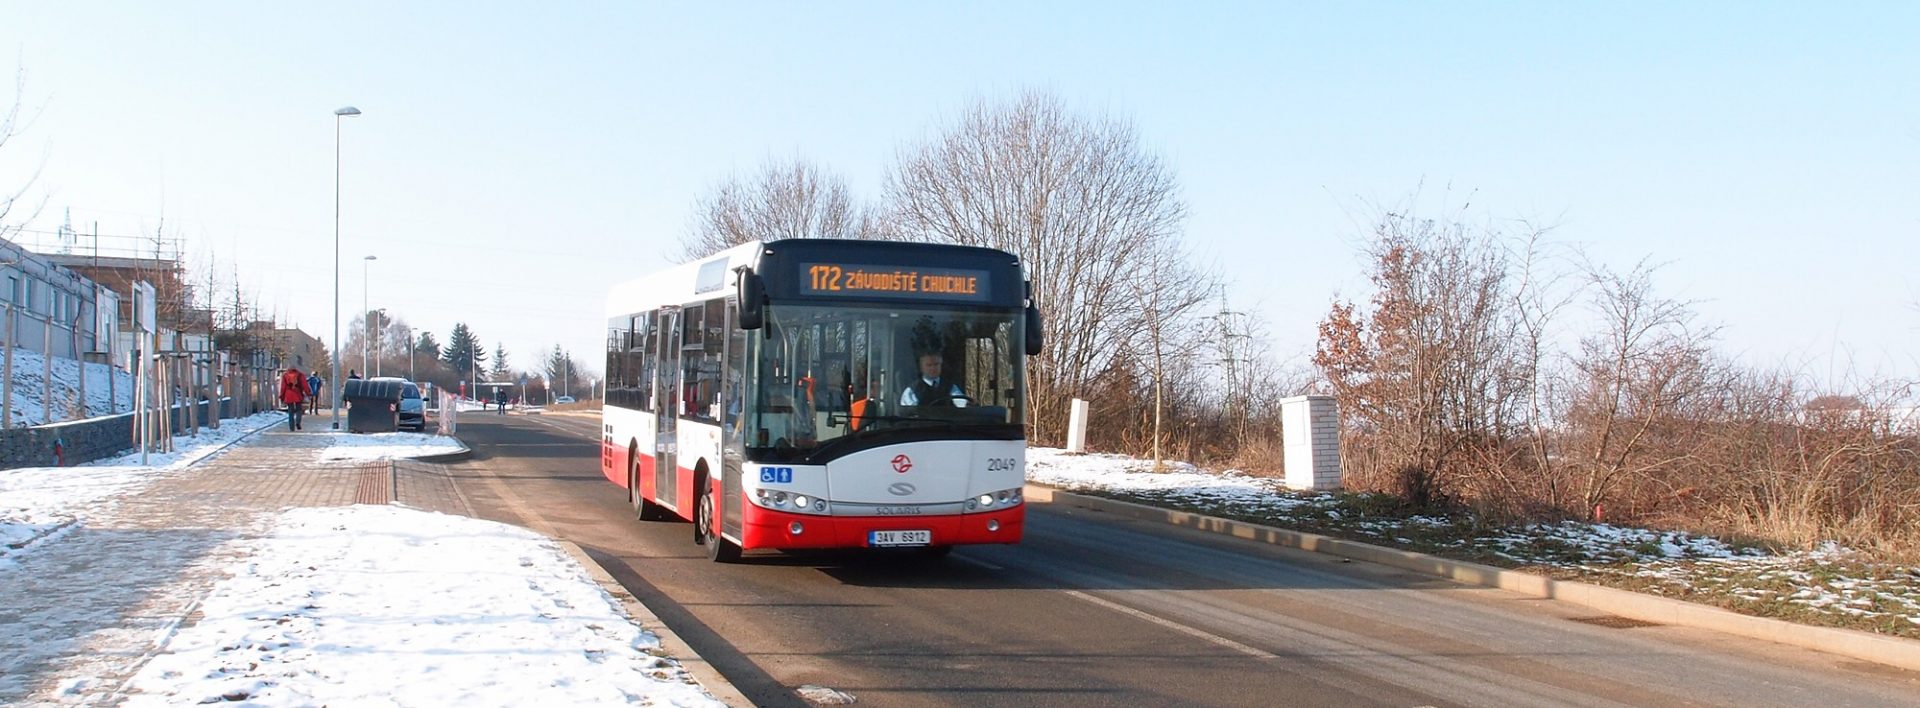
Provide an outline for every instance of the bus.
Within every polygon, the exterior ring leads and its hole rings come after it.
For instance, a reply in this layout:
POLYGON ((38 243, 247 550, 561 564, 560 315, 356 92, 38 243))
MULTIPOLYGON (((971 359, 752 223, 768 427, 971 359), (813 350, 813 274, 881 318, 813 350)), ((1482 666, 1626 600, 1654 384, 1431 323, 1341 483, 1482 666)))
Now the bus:
POLYGON ((1019 258, 1002 250, 941 244, 825 239, 790 239, 749 243, 612 288, 608 297, 607 354, 601 468, 608 480, 625 488, 638 519, 693 521, 693 539, 716 562, 735 562, 749 549, 916 548, 925 555, 943 555, 959 544, 1017 544, 1024 525, 1025 399, 1024 358, 1041 352, 1041 320, 1019 258))

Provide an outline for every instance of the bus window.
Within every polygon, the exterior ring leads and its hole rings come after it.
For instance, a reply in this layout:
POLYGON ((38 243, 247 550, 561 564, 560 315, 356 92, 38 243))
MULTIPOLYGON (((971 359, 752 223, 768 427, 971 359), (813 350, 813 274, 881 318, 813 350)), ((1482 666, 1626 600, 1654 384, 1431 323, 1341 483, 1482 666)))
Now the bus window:
POLYGON ((615 318, 609 322, 606 346, 606 404, 624 407, 632 405, 624 399, 626 374, 625 369, 626 345, 632 333, 625 325, 625 318, 615 318))
MULTIPOLYGON (((726 354, 725 394, 726 426, 732 435, 738 433, 743 410, 747 375, 745 367, 749 348, 747 332, 730 326, 726 354)), ((727 316, 730 322, 738 321, 737 303, 729 301, 727 305, 727 316)))
POLYGON ((659 349, 658 319, 654 313, 649 312, 635 319, 635 347, 628 352, 637 365, 635 369, 637 377, 634 381, 634 395, 641 411, 655 411, 655 381, 657 354, 659 349))
POLYGON ((749 447, 784 448, 796 455, 858 434, 933 426, 963 434, 976 427, 988 437, 1015 434, 1024 417, 1020 399, 1019 312, 912 310, 876 307, 834 307, 787 305, 770 308, 753 392, 747 403, 752 418, 745 439, 749 447), (921 355, 931 355, 940 360, 940 389, 958 392, 932 405, 906 405, 908 387, 922 380, 921 355))

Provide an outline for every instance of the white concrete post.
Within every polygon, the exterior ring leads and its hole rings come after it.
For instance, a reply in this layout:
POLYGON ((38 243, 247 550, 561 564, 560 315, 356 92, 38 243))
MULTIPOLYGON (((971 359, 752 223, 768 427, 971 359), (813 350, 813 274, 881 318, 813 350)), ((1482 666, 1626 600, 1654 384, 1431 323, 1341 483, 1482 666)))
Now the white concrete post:
POLYGON ((1339 452, 1339 423, 1335 400, 1328 396, 1297 396, 1281 399, 1284 445, 1285 484, 1291 489, 1332 490, 1342 487, 1342 473, 1339 452))
POLYGON ((1067 452, 1077 454, 1086 452, 1086 431, 1088 420, 1089 403, 1085 400, 1076 398, 1072 400, 1067 446, 1067 452))

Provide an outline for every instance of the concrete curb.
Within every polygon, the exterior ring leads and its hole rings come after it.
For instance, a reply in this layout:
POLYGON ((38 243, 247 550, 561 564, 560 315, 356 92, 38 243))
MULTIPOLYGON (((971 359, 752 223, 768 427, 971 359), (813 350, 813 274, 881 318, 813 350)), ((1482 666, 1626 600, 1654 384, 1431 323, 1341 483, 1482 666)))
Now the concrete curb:
MULTIPOLYGON (((473 453, 472 449, 461 442, 461 448, 456 451, 406 458, 412 460, 430 463, 440 463, 455 462, 470 459, 473 453)), ((454 438, 456 442, 460 441, 454 438)))
POLYGON ((1029 501, 1048 502, 1141 520, 1154 521, 1275 545, 1360 560, 1479 586, 1501 589, 1536 598, 1564 601, 1623 617, 1661 624, 1703 629, 1825 652, 1892 667, 1920 671, 1920 642, 1855 630, 1802 625, 1781 620, 1741 614, 1716 607, 1579 582, 1558 580, 1538 575, 1330 537, 1067 492, 1029 483, 1025 489, 1029 501))
MULTIPOLYGON (((225 453, 226 451, 255 436, 262 432, 281 424, 278 420, 256 428, 217 448, 187 462, 181 467, 191 468, 225 453)), ((237 421, 241 419, 229 419, 237 421)))
POLYGON ((631 619, 645 630, 655 634, 659 639, 662 652, 681 666, 714 698, 734 708, 751 708, 752 702, 669 628, 652 612, 613 578, 606 570, 575 544, 558 538, 553 538, 589 575, 601 588, 619 602, 631 619))

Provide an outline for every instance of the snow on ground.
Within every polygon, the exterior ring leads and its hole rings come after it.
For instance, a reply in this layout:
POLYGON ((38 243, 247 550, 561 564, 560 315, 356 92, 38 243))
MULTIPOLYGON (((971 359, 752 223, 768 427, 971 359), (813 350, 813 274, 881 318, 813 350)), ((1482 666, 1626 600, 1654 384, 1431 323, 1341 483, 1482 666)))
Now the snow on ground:
POLYGON ((570 705, 642 703, 655 705, 718 706, 673 663, 658 656, 658 639, 629 622, 608 595, 552 542, 532 532, 498 523, 394 507, 356 507, 289 510, 281 515, 271 536, 251 542, 251 554, 200 604, 201 621, 179 633, 129 684, 129 706, 238 702, 260 706, 351 705, 570 705))
POLYGON ((1323 531, 1341 531, 1386 543, 1429 550, 1426 546, 1489 554, 1526 566, 1574 571, 1589 576, 1628 577, 1649 593, 1681 596, 1709 594, 1750 604, 1783 603, 1822 615, 1907 622, 1920 628, 1920 568, 1899 568, 1862 562, 1855 553, 1832 544, 1812 551, 1772 552, 1695 534, 1572 521, 1500 527, 1473 523, 1473 519, 1436 516, 1383 516, 1353 504, 1366 496, 1290 491, 1278 479, 1255 477, 1234 470, 1206 471, 1185 463, 1167 463, 1165 472, 1151 472, 1151 461, 1113 454, 1070 455, 1059 449, 1029 448, 1027 459, 1027 480, 1075 491, 1117 494, 1136 500, 1259 519, 1323 531))
POLYGON ((104 364, 85 364, 88 413, 75 417, 73 410, 81 374, 81 361, 62 357, 53 357, 53 385, 50 417, 46 390, 45 359, 41 353, 15 347, 13 354, 11 413, 13 427, 28 427, 47 423, 126 412, 132 409, 133 393, 133 377, 128 373, 104 364), (110 392, 110 377, 114 387, 110 392))
POLYGON ((1567 521, 1556 524, 1535 524, 1501 530, 1477 540, 1500 549, 1495 553, 1521 562, 1542 562, 1539 558, 1530 556, 1520 549, 1555 543, 1570 550, 1563 564, 1572 567, 1594 562, 1632 562, 1674 559, 1731 559, 1768 557, 1769 553, 1757 547, 1737 548, 1721 540, 1677 531, 1663 531, 1617 526, 1610 524, 1567 521))
POLYGON ((458 440, 452 437, 432 434, 405 432, 359 434, 336 432, 327 432, 330 439, 317 455, 321 461, 372 461, 400 459, 457 452, 466 449, 458 440))
POLYGON ((22 468, 0 471, 0 567, 5 567, 7 556, 75 524, 80 509, 96 501, 137 491, 160 474, 180 470, 281 419, 283 414, 267 412, 241 419, 225 419, 218 430, 204 429, 198 435, 174 437, 174 453, 149 453, 146 465, 141 465, 139 452, 73 467, 22 468))
POLYGON ((1114 454, 1069 454, 1060 449, 1034 447, 1027 452, 1027 477, 1028 481, 1070 489, 1155 492, 1190 501, 1230 503, 1258 506, 1271 505, 1289 508, 1313 502, 1314 495, 1302 497, 1285 492, 1280 480, 1246 475, 1236 470, 1208 472, 1186 462, 1165 462, 1166 472, 1153 472, 1151 461, 1114 454))
MULTIPOLYGON (((0 548, 18 560, 0 559, 1 615, 37 608, 10 629, 58 631, 42 637, 0 634, 27 650, 25 659, 3 651, 14 667, 62 668, 44 679, 59 703, 111 694, 113 700, 141 706, 236 702, 252 705, 554 705, 621 704, 720 706, 659 650, 658 639, 628 619, 610 596, 556 544, 520 527, 393 506, 291 509, 277 512, 195 509, 190 526, 162 534, 130 522, 153 518, 132 501, 153 502, 149 483, 197 473, 191 463, 206 458, 238 432, 285 424, 282 413, 266 413, 223 425, 220 434, 180 440, 181 451, 148 467, 101 466, 0 472, 0 505, 17 513, 67 517, 48 524, 73 531, 48 536, 33 528, 16 535, 32 541, 0 548), (124 685, 108 670, 148 656, 124 685), (52 605, 31 600, 73 592, 52 605)), ((342 436, 379 444, 342 446, 403 456, 441 451, 444 442, 428 436, 342 436)), ((31 691, 34 675, 0 669, 0 687, 31 691)))

